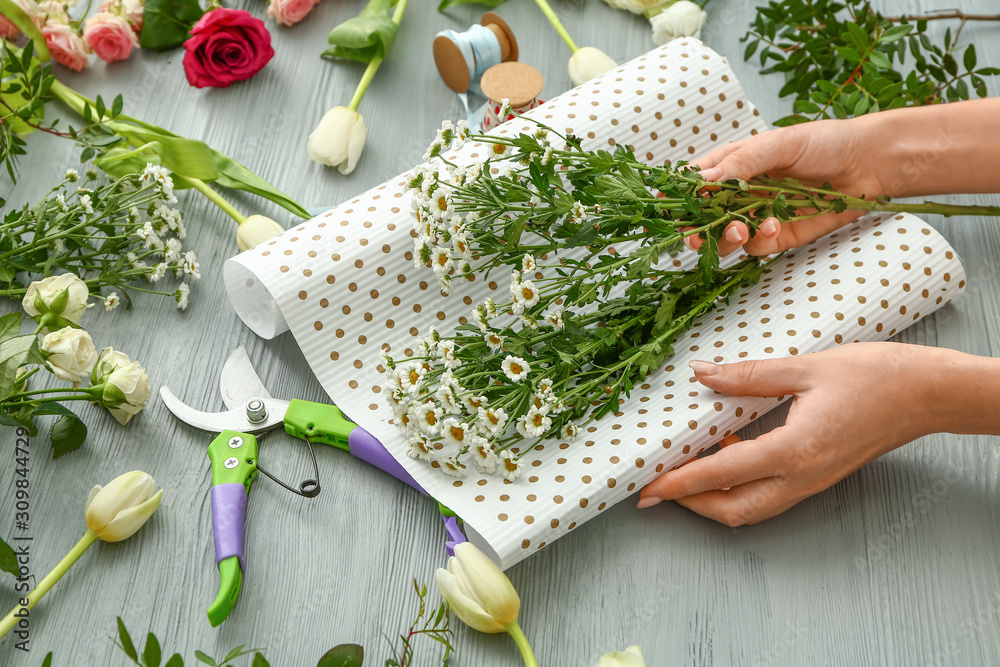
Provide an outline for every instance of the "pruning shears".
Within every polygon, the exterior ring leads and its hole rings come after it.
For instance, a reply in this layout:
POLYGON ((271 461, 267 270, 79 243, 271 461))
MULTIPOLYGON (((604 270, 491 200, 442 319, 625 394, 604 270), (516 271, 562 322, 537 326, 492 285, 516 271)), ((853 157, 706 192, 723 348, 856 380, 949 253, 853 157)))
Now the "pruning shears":
MULTIPOLYGON (((200 411, 185 404, 166 386, 160 388, 161 399, 177 418, 196 428, 218 434, 208 447, 212 473, 211 506, 216 560, 220 577, 218 596, 206 612, 213 628, 220 625, 229 615, 236 603, 246 568, 244 556, 244 526, 248 492, 259 471, 288 490, 306 497, 314 497, 320 493, 319 470, 312 444, 316 442, 340 448, 401 480, 424 495, 429 495, 407 472, 377 438, 350 420, 334 405, 298 400, 282 400, 271 396, 256 373, 242 344, 231 354, 222 371, 220 388, 227 411, 213 413, 200 411), (261 468, 258 461, 258 436, 283 425, 285 433, 306 440, 314 468, 314 478, 304 480, 296 490, 261 468)), ((457 516, 438 502, 447 533, 446 549, 451 556, 456 544, 466 541, 457 516)))

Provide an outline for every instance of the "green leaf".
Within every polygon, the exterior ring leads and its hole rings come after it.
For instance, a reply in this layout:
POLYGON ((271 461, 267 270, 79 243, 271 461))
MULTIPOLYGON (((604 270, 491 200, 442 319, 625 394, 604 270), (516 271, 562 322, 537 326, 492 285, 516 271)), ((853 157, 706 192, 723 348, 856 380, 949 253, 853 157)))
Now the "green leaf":
POLYGON ((398 25, 388 17, 389 9, 395 4, 394 0, 370 0, 368 4, 358 15, 334 27, 328 35, 328 42, 333 46, 322 53, 323 57, 348 59, 368 64, 377 55, 385 56, 391 49, 398 31, 398 25))
POLYGON ((178 175, 210 182, 216 180, 220 175, 212 149, 203 142, 163 133, 117 121, 109 121, 104 124, 136 146, 144 146, 161 157, 161 164, 178 175))
POLYGON ((140 40, 141 47, 157 51, 165 51, 180 46, 187 40, 191 28, 201 17, 204 13, 197 0, 146 0, 140 40))
POLYGON ((262 197, 284 208, 294 214, 304 219, 308 219, 312 217, 298 202, 276 188, 259 176, 231 158, 217 151, 212 150, 218 172, 215 182, 219 186, 246 191, 262 197))
POLYGON ((87 437, 87 428, 83 421, 73 412, 59 403, 41 403, 34 411, 34 415, 59 415, 60 417, 53 425, 50 431, 50 436, 53 448, 53 458, 58 458, 80 447, 87 437))
POLYGON ((896 25, 886 30, 881 36, 880 41, 885 42, 893 42, 907 35, 912 31, 914 26, 911 24, 905 24, 903 25, 896 25))
POLYGON ((120 616, 117 618, 118 634, 121 648, 126 655, 134 661, 137 661, 138 655, 131 638, 120 616))
POLYGON ((252 661, 251 667, 270 667, 270 663, 266 659, 263 654, 258 652, 254 656, 253 663, 252 661))
POLYGON ((20 330, 22 317, 17 311, 0 317, 0 342, 4 341, 14 336, 18 335, 20 330))
MULTIPOLYGON (((9 123, 12 130, 16 133, 24 135, 35 131, 35 127, 27 122, 18 112, 28 106, 29 100, 25 98, 25 91, 21 90, 0 92, 0 100, 7 107, 0 116, 4 116, 4 122, 9 123)), ((28 119, 36 124, 44 118, 44 105, 28 112, 28 119)))
POLYGON ((0 570, 17 577, 19 573, 18 563, 14 549, 0 538, 0 570))
POLYGON ((870 61, 880 68, 887 69, 892 69, 892 64, 888 57, 882 52, 876 50, 869 53, 869 57, 870 61))
POLYGON ((212 667, 217 667, 217 663, 214 659, 203 652, 199 650, 195 650, 195 655, 196 659, 203 663, 212 667))
POLYGON ((363 648, 359 645, 351 644, 345 644, 336 646, 328 651, 322 656, 317 664, 317 667, 362 667, 364 656, 363 648))
POLYGON ((159 643, 155 635, 151 631, 147 636, 146 643, 143 654, 143 661, 144 667, 160 667, 161 655, 161 651, 159 643))
POLYGON ((942 64, 944 68, 947 72, 953 76, 956 76, 958 72, 958 67, 957 62, 954 57, 950 54, 946 54, 942 60, 942 64))
POLYGON ((861 63, 861 55, 857 50, 850 47, 843 46, 839 46, 835 49, 842 57, 852 62, 857 63, 861 63))
POLYGON ((977 63, 977 58, 975 48, 973 44, 970 44, 966 49, 963 55, 963 63, 967 71, 973 71, 977 63))
POLYGON ((41 667, 51 667, 53 658, 53 652, 50 651, 46 656, 41 665, 41 667))
POLYGON ((506 0, 441 0, 438 6, 438 11, 442 12, 451 7, 459 5, 470 4, 478 4, 493 8, 503 4, 506 0))
POLYGON ((184 667, 183 659, 179 653, 174 653, 165 664, 164 667, 184 667))

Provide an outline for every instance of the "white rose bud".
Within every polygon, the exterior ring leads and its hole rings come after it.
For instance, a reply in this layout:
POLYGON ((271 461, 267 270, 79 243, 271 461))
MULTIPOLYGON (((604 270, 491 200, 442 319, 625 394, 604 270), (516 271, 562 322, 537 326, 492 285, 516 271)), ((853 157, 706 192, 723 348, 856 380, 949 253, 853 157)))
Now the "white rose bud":
POLYGON ((52 372, 58 377, 63 380, 79 384, 81 378, 89 374, 93 368, 97 359, 97 352, 90 335, 85 330, 68 327, 46 334, 41 343, 41 349, 52 372))
POLYGON ((107 409, 121 425, 126 425, 132 417, 143 409, 150 394, 147 375, 139 363, 131 361, 127 355, 108 347, 101 352, 91 374, 91 388, 101 389, 101 395, 94 399, 107 409))
POLYGON ((65 273, 55 276, 51 276, 39 281, 35 281, 30 284, 22 301, 22 307, 36 322, 47 324, 42 333, 47 333, 51 325, 57 325, 61 328, 70 324, 79 325, 84 311, 94 304, 88 304, 89 290, 85 282, 73 273, 65 273))
POLYGON ((275 221, 262 215, 251 215, 239 224, 236 237, 238 247, 241 252, 254 247, 286 231, 275 221))
POLYGON ((91 491, 85 505, 85 518, 88 529, 96 533, 99 538, 107 542, 118 542, 126 539, 135 533, 157 509, 162 497, 162 490, 157 491, 154 479, 143 471, 133 471, 119 476, 103 487, 96 485, 91 491))
POLYGON ((606 54, 595 47, 581 47, 571 56, 568 66, 570 77, 574 84, 578 86, 617 67, 617 63, 606 54))
POLYGON ((680 37, 689 37, 700 38, 701 29, 706 19, 706 12, 697 4, 688 0, 678 0, 650 18, 653 42, 660 46, 680 37))
POLYGON ((630 646, 624 651, 607 653, 598 660, 596 667, 646 667, 641 648, 637 646, 630 646))
POLYGON ((308 153, 314 161, 331 166, 336 166, 342 175, 352 173, 363 150, 366 138, 366 127, 361 114, 347 107, 339 106, 331 109, 324 115, 319 124, 308 139, 308 153))

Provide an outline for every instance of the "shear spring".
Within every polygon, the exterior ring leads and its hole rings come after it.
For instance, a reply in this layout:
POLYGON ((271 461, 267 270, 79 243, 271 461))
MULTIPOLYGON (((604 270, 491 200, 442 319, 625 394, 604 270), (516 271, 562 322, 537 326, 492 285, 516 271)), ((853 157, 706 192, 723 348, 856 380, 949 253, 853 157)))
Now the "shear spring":
POLYGON ((304 497, 311 498, 317 496, 321 490, 319 479, 319 474, 318 465, 311 440, 307 436, 303 436, 307 444, 314 469, 314 478, 307 478, 300 483, 298 489, 293 488, 270 473, 260 466, 258 461, 257 469, 273 481, 291 492, 304 497))

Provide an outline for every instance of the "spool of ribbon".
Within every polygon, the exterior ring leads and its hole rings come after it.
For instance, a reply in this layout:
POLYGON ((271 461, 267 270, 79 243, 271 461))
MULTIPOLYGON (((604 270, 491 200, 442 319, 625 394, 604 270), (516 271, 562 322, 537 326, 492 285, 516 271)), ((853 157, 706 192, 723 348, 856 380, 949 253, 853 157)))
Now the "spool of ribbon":
POLYGON ((503 19, 493 12, 486 12, 480 22, 462 33, 447 29, 438 33, 433 43, 433 54, 438 71, 445 83, 456 93, 462 94, 468 91, 479 92, 479 81, 487 70, 500 63, 517 61, 518 47, 513 32, 503 19))
POLYGON ((485 72, 481 79, 481 89, 488 100, 481 125, 484 132, 514 117, 514 113, 521 113, 534 108, 543 103, 538 97, 542 90, 544 82, 540 72, 532 66, 523 63, 512 62, 495 65, 485 72), (508 99, 512 113, 505 118, 500 118, 501 102, 504 98, 508 99))

